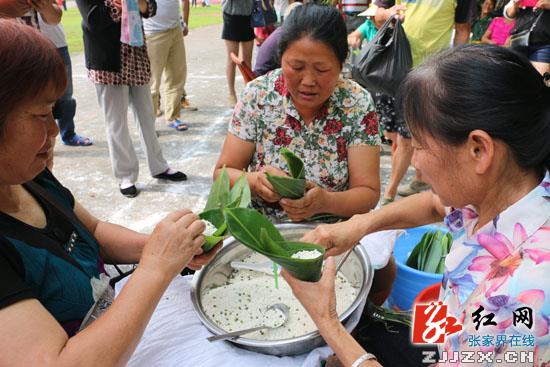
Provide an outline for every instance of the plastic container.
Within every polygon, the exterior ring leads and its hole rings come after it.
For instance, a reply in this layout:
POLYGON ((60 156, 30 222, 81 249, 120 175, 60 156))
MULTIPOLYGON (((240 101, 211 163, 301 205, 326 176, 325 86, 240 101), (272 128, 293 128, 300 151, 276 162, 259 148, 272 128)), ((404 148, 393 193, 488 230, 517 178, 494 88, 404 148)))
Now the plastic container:
POLYGON ((442 274, 429 273, 417 270, 405 265, 410 253, 416 244, 420 241, 423 234, 428 231, 442 230, 446 231, 445 226, 431 225, 418 227, 409 229, 397 239, 393 253, 397 264, 397 273, 394 285, 388 301, 390 305, 401 310, 410 310, 413 306, 415 298, 426 288, 436 283, 441 283, 442 278, 442 274))

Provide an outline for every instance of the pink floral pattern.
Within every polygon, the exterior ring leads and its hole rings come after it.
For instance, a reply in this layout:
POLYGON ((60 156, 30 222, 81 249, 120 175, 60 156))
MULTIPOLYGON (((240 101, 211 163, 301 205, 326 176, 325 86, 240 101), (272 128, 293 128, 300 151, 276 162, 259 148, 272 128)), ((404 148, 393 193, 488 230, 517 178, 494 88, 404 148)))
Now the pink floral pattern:
MULTIPOLYGON (((534 366, 544 366, 550 363, 550 194, 547 189, 550 180, 550 176, 547 172, 541 184, 520 200, 505 210, 491 222, 474 233, 473 228, 477 225, 478 215, 472 206, 462 209, 450 209, 445 221, 455 238, 451 251, 446 259, 446 270, 444 275, 442 299, 448 306, 449 312, 463 323, 463 330, 447 339, 443 349, 450 354, 455 351, 474 350, 490 351, 495 353, 494 358, 502 358, 507 351, 533 351, 535 356, 534 366), (477 335, 505 335, 509 338, 518 335, 522 337, 532 335, 535 339, 534 346, 490 345, 474 346, 470 340, 477 335), (522 307, 531 307, 533 314, 533 325, 530 329, 522 323, 514 324, 513 312, 522 307), (472 315, 482 305, 484 314, 493 313, 495 325, 482 326, 477 329, 472 315)), ((459 366, 459 363, 441 364, 459 366)))
MULTIPOLYGON (((256 143, 256 149, 249 167, 249 171, 256 171, 267 164, 287 171, 286 163, 280 156, 279 152, 282 147, 286 147, 302 158, 305 164, 306 178, 324 188, 333 191, 345 191, 348 187, 348 174, 347 151, 351 146, 368 145, 379 145, 378 122, 372 99, 366 91, 353 81, 341 79, 333 92, 310 126, 304 124, 291 99, 281 70, 277 69, 249 83, 243 92, 235 108, 229 129, 230 133, 244 140, 256 143)), ((265 204, 258 199, 254 204, 265 213, 276 219, 284 219, 284 211, 265 204)))

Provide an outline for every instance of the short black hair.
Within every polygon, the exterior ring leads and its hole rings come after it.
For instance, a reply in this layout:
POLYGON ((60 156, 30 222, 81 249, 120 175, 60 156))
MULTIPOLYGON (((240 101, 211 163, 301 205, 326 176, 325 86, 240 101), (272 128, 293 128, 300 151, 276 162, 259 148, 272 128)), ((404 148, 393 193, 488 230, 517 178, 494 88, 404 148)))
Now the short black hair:
POLYGON ((420 140, 422 133, 426 133, 447 144, 456 146, 465 142, 470 132, 477 129, 483 130, 492 137, 500 140, 508 146, 517 164, 524 169, 550 169, 550 88, 546 86, 542 77, 525 56, 513 50, 497 46, 477 45, 465 45, 443 51, 436 55, 412 71, 405 79, 400 88, 397 101, 402 107, 406 122, 413 136, 420 140))
POLYGON ((345 24, 340 14, 337 9, 333 7, 309 3, 293 10, 283 24, 283 28, 279 45, 279 58, 281 59, 284 53, 292 43, 304 37, 310 37, 314 40, 326 44, 329 48, 333 50, 342 67, 348 55, 347 33, 345 24))

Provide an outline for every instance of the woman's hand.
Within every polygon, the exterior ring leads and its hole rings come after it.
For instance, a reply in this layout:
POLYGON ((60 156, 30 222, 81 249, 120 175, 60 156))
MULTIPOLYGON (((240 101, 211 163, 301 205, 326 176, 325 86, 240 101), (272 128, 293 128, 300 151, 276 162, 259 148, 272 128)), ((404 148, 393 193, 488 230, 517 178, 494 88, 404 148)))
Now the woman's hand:
POLYGON ((535 6, 533 10, 541 9, 548 10, 550 9, 550 0, 539 0, 535 6))
POLYGON ((288 176, 285 172, 277 168, 270 166, 264 166, 261 170, 256 172, 248 173, 249 176, 252 177, 251 188, 252 193, 265 201, 269 203, 273 203, 277 202, 281 199, 280 195, 276 192, 270 182, 268 181, 265 172, 275 176, 288 176))
POLYGON ((353 48, 355 49, 359 48, 360 45, 363 40, 363 37, 361 33, 357 30, 349 34, 347 39, 348 41, 348 45, 353 48))
POLYGON ((200 253, 196 254, 191 260, 187 266, 189 268, 193 270, 200 270, 203 266, 207 264, 214 258, 217 253, 222 247, 222 243, 221 242, 206 253, 201 249, 200 253))
POLYGON ((161 272, 168 277, 172 278, 181 272, 183 268, 187 265, 195 255, 200 255, 202 252, 201 246, 204 242, 204 237, 202 234, 205 229, 205 223, 189 210, 180 210, 171 213, 157 225, 143 249, 139 266, 157 272, 161 272))
POLYGON ((341 254, 356 245, 365 234, 360 219, 363 215, 356 215, 347 221, 333 224, 328 224, 320 225, 313 230, 305 234, 299 241, 318 244, 326 248, 325 257, 334 256, 341 254))
POLYGON ((308 181, 306 184, 306 194, 300 199, 293 200, 291 199, 285 198, 280 201, 281 206, 287 214, 290 220, 294 222, 299 222, 312 217, 314 215, 322 212, 322 208, 324 207, 325 199, 327 192, 323 189, 313 183, 308 181))
POLYGON ((315 283, 297 280, 284 269, 280 273, 290 286, 295 296, 302 304, 317 326, 325 322, 333 321, 338 319, 336 308, 335 284, 336 268, 333 256, 329 257, 325 263, 321 279, 315 283))

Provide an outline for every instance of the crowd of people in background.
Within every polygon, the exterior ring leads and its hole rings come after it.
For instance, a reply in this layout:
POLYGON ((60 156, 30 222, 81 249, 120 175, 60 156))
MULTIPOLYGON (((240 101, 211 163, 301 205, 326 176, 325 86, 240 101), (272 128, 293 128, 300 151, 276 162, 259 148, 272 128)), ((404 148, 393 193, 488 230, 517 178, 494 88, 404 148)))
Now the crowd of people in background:
MULTIPOLYGON (((332 255, 343 253, 372 231, 426 224, 459 214, 456 251, 449 257, 441 297, 450 303, 449 311, 459 318, 464 304, 487 303, 486 298, 501 297, 531 305, 543 323, 550 317, 542 306, 550 289, 532 274, 548 274, 550 158, 548 139, 550 132, 550 0, 400 0, 222 0, 222 36, 226 50, 227 105, 234 110, 213 177, 226 167, 232 185, 244 170, 253 195, 253 206, 271 219, 301 222, 322 214, 336 215, 344 222, 322 225, 305 236, 308 241, 323 244, 332 255), (353 50, 365 48, 386 21, 399 17, 411 48, 412 68, 396 95, 373 93, 341 74, 353 50), (277 194, 264 173, 285 176, 288 169, 278 153, 286 146, 303 159, 307 183, 304 197, 293 201, 277 194), (238 93, 234 54, 251 68, 255 44, 258 50, 252 80, 238 93), (380 144, 391 145, 391 177, 382 194, 380 180, 380 144), (412 162, 416 175, 410 183, 401 183, 412 162), (477 263, 470 261, 481 251, 485 255, 477 263)), ((0 0, 0 47, 2 71, 0 119, 0 265, 11 283, 0 288, 0 318, 10 333, 25 335, 4 341, 19 351, 31 351, 22 359, 1 352, 0 363, 13 365, 42 358, 74 365, 81 355, 113 364, 126 363, 164 290, 183 267, 198 269, 213 258, 217 252, 202 254, 204 224, 190 211, 174 211, 149 236, 101 221, 88 213, 46 167, 51 167, 58 124, 63 144, 78 147, 92 146, 94 139, 76 134, 71 59, 61 25, 63 5, 51 0, 0 0), (126 290, 94 325, 76 333, 94 301, 92 280, 102 278, 104 262, 127 262, 140 264, 126 290), (13 74, 22 70, 34 92, 15 84, 13 74), (66 287, 79 305, 74 307, 56 293, 66 287), (61 273, 71 270, 52 283, 44 282, 48 271, 61 273), (38 240, 53 244, 46 252, 31 245, 38 240), (14 57, 17 43, 26 43, 25 51, 14 57), (69 251, 59 251, 59 243, 69 243, 69 251), (112 345, 104 342, 105 333, 111 333, 112 345), (38 120, 44 123, 34 130, 29 127, 38 120), (51 222, 56 230, 42 231, 51 222), (40 315, 42 322, 34 322, 32 315, 40 315), (39 339, 41 348, 30 345, 39 339)), ((167 126, 183 134, 193 128, 181 115, 193 110, 185 86, 188 74, 185 44, 195 0, 75 0, 82 19, 87 77, 93 83, 105 123, 110 160, 120 193, 130 199, 138 195, 139 162, 128 127, 128 109, 133 112, 151 177, 180 183, 188 179, 185 173, 172 169, 163 154, 155 126, 156 117, 163 115, 167 126)), ((320 283, 307 284, 282 273, 344 366, 380 366, 368 345, 359 345, 334 316, 334 263, 330 259, 320 283)), ((381 304, 388 296, 396 271, 392 260, 376 273, 370 298, 381 304)), ((536 348, 539 365, 550 363, 548 343, 536 348)), ((465 341, 456 337, 442 347, 448 351, 465 349, 465 341)), ((548 339, 548 326, 536 332, 548 339)))

